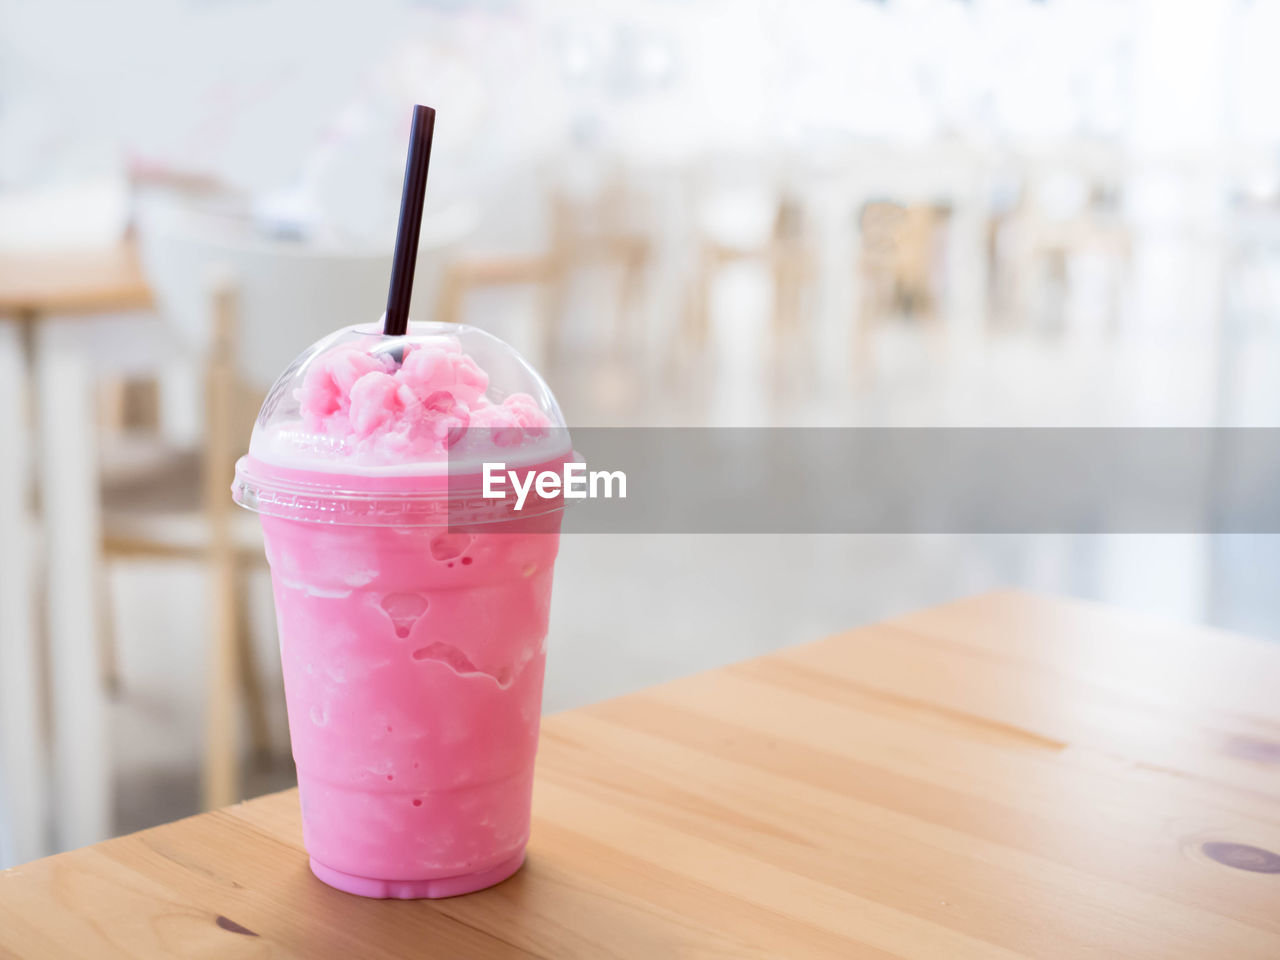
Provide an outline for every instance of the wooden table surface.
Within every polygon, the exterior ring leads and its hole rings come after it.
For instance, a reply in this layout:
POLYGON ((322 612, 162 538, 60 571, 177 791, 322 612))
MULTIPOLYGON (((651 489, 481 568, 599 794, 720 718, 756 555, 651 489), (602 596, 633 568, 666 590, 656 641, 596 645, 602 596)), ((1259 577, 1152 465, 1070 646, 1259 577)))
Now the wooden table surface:
POLYGON ((437 902, 369 901, 339 893, 311 878, 301 845, 297 797, 291 790, 0 873, 0 957, 447 957, 742 957, 939 958, 1168 957, 1276 960, 1280 955, 1280 645, 1144 619, 1093 605, 1001 592, 936 608, 545 720, 528 865, 508 882, 483 893, 437 902))
POLYGON ((147 307, 152 303, 151 291, 145 281, 135 247, 130 243, 122 243, 117 246, 95 250, 42 253, 0 253, 0 315, 28 320, 53 315, 99 312, 147 307))

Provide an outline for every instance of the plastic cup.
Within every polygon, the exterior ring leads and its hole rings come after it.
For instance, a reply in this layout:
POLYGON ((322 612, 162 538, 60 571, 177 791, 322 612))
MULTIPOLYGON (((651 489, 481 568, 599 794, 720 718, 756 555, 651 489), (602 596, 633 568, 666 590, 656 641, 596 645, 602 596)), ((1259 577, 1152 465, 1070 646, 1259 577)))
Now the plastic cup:
POLYGON ((312 347, 276 382, 258 418, 249 454, 237 464, 234 499, 260 514, 273 585, 293 755, 297 768, 304 838, 314 875, 334 888, 369 897, 446 897, 499 883, 520 868, 528 838, 553 570, 559 542, 560 504, 541 500, 516 514, 509 503, 481 499, 480 463, 491 455, 529 470, 569 459, 568 436, 553 396, 532 368, 501 342, 477 329, 416 323, 405 337, 383 337, 374 326, 348 328, 312 347), (456 360, 455 346, 490 375, 480 399, 471 383, 458 386, 453 401, 423 391, 450 374, 437 371, 408 387, 389 429, 364 434, 370 412, 356 405, 316 416, 316 380, 336 397, 360 395, 358 354, 374 357, 392 380, 417 350, 443 352, 456 360), (506 417, 503 397, 520 394, 520 417, 506 417))

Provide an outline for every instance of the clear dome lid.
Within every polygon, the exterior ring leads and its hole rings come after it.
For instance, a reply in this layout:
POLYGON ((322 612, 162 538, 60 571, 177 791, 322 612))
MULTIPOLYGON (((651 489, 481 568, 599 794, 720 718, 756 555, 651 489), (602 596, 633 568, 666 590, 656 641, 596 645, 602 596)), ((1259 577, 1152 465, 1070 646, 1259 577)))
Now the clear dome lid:
POLYGON ((308 348, 281 374, 269 392, 253 428, 248 455, 238 462, 232 496, 242 505, 262 513, 341 522, 404 522, 413 504, 474 497, 481 487, 485 463, 500 462, 508 468, 535 468, 562 463, 571 456, 571 445, 561 410, 543 379, 510 345, 478 328, 455 324, 413 323, 405 336, 384 336, 379 323, 344 327, 308 348))

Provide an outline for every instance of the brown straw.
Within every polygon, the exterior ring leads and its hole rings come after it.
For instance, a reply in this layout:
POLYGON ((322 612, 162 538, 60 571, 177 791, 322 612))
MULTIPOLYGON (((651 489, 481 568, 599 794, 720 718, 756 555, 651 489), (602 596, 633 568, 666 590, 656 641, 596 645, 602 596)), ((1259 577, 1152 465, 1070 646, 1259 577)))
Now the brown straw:
POLYGON ((416 104, 413 110, 412 125, 386 311, 383 332, 387 335, 402 335, 407 332, 409 313, 435 119, 435 109, 416 104))

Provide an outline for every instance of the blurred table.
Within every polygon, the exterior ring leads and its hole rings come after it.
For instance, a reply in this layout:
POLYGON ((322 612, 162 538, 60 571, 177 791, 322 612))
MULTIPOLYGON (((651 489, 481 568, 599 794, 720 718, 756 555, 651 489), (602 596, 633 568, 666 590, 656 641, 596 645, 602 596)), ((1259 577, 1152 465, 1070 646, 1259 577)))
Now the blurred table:
POLYGON ((95 619, 99 534, 94 435, 93 360, 83 338, 83 324, 106 312, 148 307, 151 299, 133 246, 124 244, 105 249, 37 254, 0 252, 0 432, 6 461, 0 468, 0 639, 0 776, 7 805, 3 818, 13 830, 7 846, 0 837, 0 855, 19 859, 46 850, 46 809, 52 812, 57 844, 75 847, 108 836, 110 821, 109 773, 104 696, 98 673, 95 619), (35 624, 42 619, 47 627, 53 723, 53 793, 46 792, 40 673, 35 624), (37 468, 44 564, 31 563, 39 553, 27 523, 32 471, 37 468), (46 588, 43 616, 31 601, 37 585, 46 588))
POLYGON ((89 314, 118 309, 143 308, 151 305, 151 295, 142 273, 136 250, 131 243, 98 250, 49 253, 0 253, 0 317, 32 321, 55 315, 79 313, 89 314))
POLYGON ((549 718, 544 722, 528 863, 514 878, 486 892, 441 902, 368 901, 334 891, 312 878, 302 849, 296 792, 288 791, 0 873, 0 952, 19 957, 576 957, 991 957, 1280 957, 1280 647, 1214 631, 1153 621, 1088 604, 1004 593, 965 600, 549 718))

